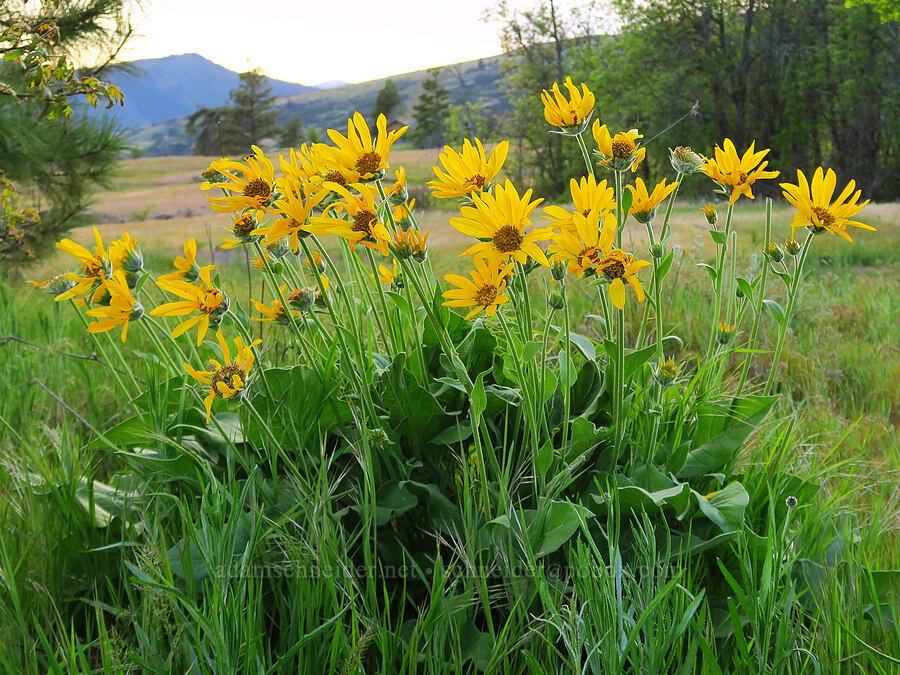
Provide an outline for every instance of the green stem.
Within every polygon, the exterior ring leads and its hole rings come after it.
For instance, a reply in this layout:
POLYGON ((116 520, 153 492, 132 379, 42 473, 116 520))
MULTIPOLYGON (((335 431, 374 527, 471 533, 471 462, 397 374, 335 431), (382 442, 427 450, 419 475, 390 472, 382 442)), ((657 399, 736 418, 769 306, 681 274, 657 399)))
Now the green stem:
POLYGON ((717 260, 716 269, 714 313, 706 357, 708 361, 711 357, 717 333, 718 325, 720 321, 721 305, 722 299, 721 295, 724 272, 724 261, 726 253, 728 240, 730 233, 734 208, 734 204, 729 204, 726 216, 725 231, 725 242, 721 245, 717 244, 717 260))
MULTIPOLYGON (((516 371, 525 401, 525 408, 527 412, 527 423, 529 427, 532 438, 532 459, 536 458, 539 448, 539 434, 535 418, 534 405, 535 400, 532 383, 526 379, 523 369, 523 365, 518 358, 513 358, 514 367, 516 371)), ((514 343, 512 335, 508 325, 502 313, 498 311, 497 315, 507 340, 509 351, 514 350, 514 343)))
MULTIPOLYGON (((89 333, 92 337, 104 361, 108 366, 122 391, 129 400, 134 396, 125 385, 117 369, 113 366, 112 362, 108 357, 96 333, 89 333)), ((84 315, 75 304, 75 300, 71 300, 76 313, 87 331, 89 323, 84 315)), ((134 376, 130 369, 126 367, 125 369, 132 378, 134 384, 137 388, 137 384, 134 380, 134 376)), ((121 353, 119 353, 120 358, 121 360, 121 353)))
POLYGON ((775 352, 771 369, 764 390, 765 395, 770 394, 773 386, 782 354, 787 330, 792 314, 803 269, 814 234, 809 232, 803 246, 796 265, 789 292, 789 297, 787 306, 780 330, 779 337, 775 352))
MULTIPOLYGON (((770 262, 764 255, 763 264, 756 301, 754 307, 755 314, 748 345, 748 352, 745 357, 737 389, 736 396, 740 397, 747 380, 761 320, 762 304, 764 298, 770 262)), ((766 198, 765 208, 766 212, 764 246, 767 247, 772 235, 772 209, 773 203, 771 198, 766 198)))
POLYGON ((590 158, 590 154, 583 137, 584 130, 582 132, 576 135, 576 140, 578 141, 588 173, 595 176, 595 170, 590 158))

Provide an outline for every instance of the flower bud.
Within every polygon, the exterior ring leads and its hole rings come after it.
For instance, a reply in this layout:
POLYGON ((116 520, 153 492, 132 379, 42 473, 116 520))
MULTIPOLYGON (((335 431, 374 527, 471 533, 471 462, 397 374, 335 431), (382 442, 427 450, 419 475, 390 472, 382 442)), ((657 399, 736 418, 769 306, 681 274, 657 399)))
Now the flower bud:
POLYGON ((561 293, 552 293, 548 299, 548 305, 551 309, 556 310, 562 310, 565 306, 565 300, 561 293))
POLYGON ((701 209, 705 216, 707 221, 711 226, 715 226, 717 222, 717 214, 715 205, 711 203, 708 203, 703 205, 701 209))
POLYGON ((563 260, 554 259, 551 264, 551 274, 553 279, 557 281, 561 281, 567 276, 567 265, 563 260))
POLYGON ((664 252, 664 250, 661 244, 653 244, 650 249, 651 256, 657 259, 661 258, 664 252))
POLYGON ((719 344, 724 345, 728 344, 732 339, 735 329, 735 325, 733 324, 729 325, 724 323, 719 323, 716 339, 719 344))
POLYGON ((687 146, 677 146, 674 150, 670 149, 670 161, 673 168, 676 172, 684 174, 690 174, 698 172, 705 161, 705 158, 687 146))
POLYGON ((287 299, 288 304, 294 309, 303 312, 309 309, 315 300, 315 289, 310 288, 308 289, 298 289, 289 295, 287 299))
POLYGON ((792 256, 798 255, 801 249, 800 244, 795 240, 791 238, 785 240, 784 245, 785 250, 792 256))
POLYGON ((265 249, 272 256, 277 259, 281 259, 291 251, 291 247, 286 238, 284 239, 280 239, 274 242, 265 249))
POLYGON ((798 499, 792 495, 787 497, 786 502, 786 506, 790 509, 795 508, 798 504, 798 499))
POLYGON ((667 386, 672 384, 678 375, 679 369, 677 365, 671 357, 666 359, 664 363, 660 364, 656 376, 657 381, 663 386, 667 386))
POLYGON ((765 253, 769 259, 776 263, 781 262, 784 257, 783 253, 778 245, 774 240, 769 243, 765 253))

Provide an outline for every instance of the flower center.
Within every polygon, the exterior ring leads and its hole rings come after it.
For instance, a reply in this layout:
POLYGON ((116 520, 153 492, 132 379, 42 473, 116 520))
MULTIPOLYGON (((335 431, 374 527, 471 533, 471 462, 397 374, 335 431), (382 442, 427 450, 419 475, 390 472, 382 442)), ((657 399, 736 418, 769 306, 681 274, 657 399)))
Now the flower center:
POLYGON ((486 178, 480 174, 476 174, 465 181, 465 186, 472 186, 482 190, 486 182, 486 178))
POLYGON ((579 265, 583 268, 599 264, 599 250, 595 247, 589 247, 580 252, 577 257, 579 265))
POLYGON ((242 192, 242 195, 250 198, 257 199, 261 202, 267 200, 271 193, 271 188, 268 183, 261 179, 254 179, 247 183, 242 192))
POLYGON ((371 224, 376 218, 375 214, 362 210, 353 215, 354 223, 352 230, 355 232, 362 232, 370 236, 372 235, 371 228, 371 224))
POLYGON ((367 152, 357 160, 355 167, 361 174, 372 174, 378 171, 381 163, 381 159, 380 155, 374 152, 367 152))
POLYGON ((498 293, 497 287, 492 285, 486 285, 479 288, 474 295, 475 300, 479 305, 486 306, 493 304, 497 297, 498 293))
POLYGON ((813 206, 811 209, 818 221, 818 227, 826 229, 831 227, 835 224, 836 218, 825 208, 817 206, 813 206))
POLYGON ((324 176, 324 181, 333 182, 341 186, 346 186, 347 182, 346 178, 338 171, 331 171, 324 176))
POLYGON ((617 139, 612 141, 612 147, 613 157, 623 159, 630 157, 636 147, 633 141, 626 139, 617 139))
POLYGON ((600 264, 602 265, 604 274, 610 279, 622 278, 625 274, 625 267, 622 261, 615 258, 607 258, 600 264))
POLYGON ((235 364, 227 364, 213 374, 211 380, 211 390, 217 396, 224 398, 228 398, 227 396, 223 396, 217 387, 217 383, 222 382, 231 388, 235 388, 233 381, 234 374, 238 376, 243 384, 245 380, 246 374, 243 368, 235 364))
POLYGON ((492 240, 497 250, 503 253, 507 253, 519 250, 523 239, 522 235, 515 227, 508 225, 504 225, 497 230, 493 236, 492 240))
POLYGON ((95 257, 84 262, 81 267, 82 272, 84 273, 86 277, 99 277, 104 268, 103 260, 95 255, 95 257))
POLYGON ((215 289, 201 291, 199 295, 199 309, 205 313, 211 313, 220 307, 223 301, 223 295, 216 289, 215 289))

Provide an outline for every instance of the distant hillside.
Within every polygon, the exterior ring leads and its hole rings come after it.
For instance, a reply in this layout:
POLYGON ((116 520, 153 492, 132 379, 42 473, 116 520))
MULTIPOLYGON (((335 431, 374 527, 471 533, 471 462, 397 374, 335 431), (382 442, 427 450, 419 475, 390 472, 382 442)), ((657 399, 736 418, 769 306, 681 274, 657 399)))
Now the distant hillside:
MULTIPOLYGON (((190 115, 200 106, 214 107, 222 105, 226 100, 230 91, 238 86, 239 74, 214 63, 197 54, 185 54, 161 58, 140 60, 125 64, 129 69, 116 72, 109 78, 121 88, 126 98, 125 105, 110 111, 123 127, 128 129, 155 124, 174 118, 190 115)), ((267 78, 275 95, 285 97, 316 89, 313 87, 267 78)))
MULTIPOLYGON (((356 109, 368 116, 372 110, 377 93, 388 79, 393 80, 403 99, 403 106, 393 116, 405 121, 412 121, 412 109, 422 91, 421 82, 430 75, 428 69, 360 83, 311 89, 288 95, 278 92, 280 112, 279 121, 283 123, 295 114, 300 117, 305 128, 311 126, 322 132, 328 128, 346 128, 346 120, 356 109)), ((465 101, 484 102, 486 111, 497 115, 510 107, 500 87, 502 55, 440 67, 441 84, 449 90, 451 102, 455 104, 465 101)), ((144 153, 151 156, 190 154, 193 142, 184 132, 184 116, 130 130, 129 141, 144 153)), ((220 105, 226 101, 224 97, 213 105, 220 105)), ((319 87, 326 87, 334 83, 324 83, 319 87)), ((184 115, 194 111, 192 106, 184 115)))

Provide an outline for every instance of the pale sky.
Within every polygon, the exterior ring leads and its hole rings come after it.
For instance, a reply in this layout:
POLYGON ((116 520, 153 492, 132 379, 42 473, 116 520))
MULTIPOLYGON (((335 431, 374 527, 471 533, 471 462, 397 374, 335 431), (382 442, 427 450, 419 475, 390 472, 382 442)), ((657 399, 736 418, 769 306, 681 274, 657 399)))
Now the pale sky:
MULTIPOLYGON (((143 0, 140 12, 134 14, 138 35, 119 56, 123 61, 195 52, 236 72, 259 66, 269 77, 311 85, 330 80, 358 82, 497 54, 501 52, 497 23, 484 23, 480 16, 492 0, 339 0, 330 2, 326 0, 143 0)), ((511 0, 511 6, 529 7, 534 4, 528 0, 511 0)))

